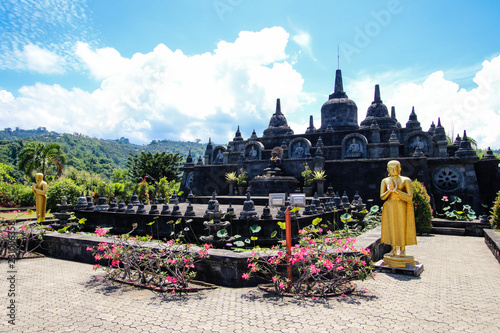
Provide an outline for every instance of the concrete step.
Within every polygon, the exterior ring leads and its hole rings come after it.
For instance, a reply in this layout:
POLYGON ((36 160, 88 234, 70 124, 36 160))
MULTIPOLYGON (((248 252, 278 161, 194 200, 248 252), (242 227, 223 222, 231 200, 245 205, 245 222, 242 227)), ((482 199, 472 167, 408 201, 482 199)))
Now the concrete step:
POLYGON ((432 234, 439 234, 450 235, 465 236, 466 232, 465 228, 444 227, 443 227, 433 227, 431 231, 432 234))

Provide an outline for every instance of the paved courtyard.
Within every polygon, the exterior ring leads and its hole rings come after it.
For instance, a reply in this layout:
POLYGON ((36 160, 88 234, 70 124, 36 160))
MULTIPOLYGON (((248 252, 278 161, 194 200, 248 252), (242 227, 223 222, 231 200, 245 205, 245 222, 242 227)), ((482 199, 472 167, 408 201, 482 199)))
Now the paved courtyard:
POLYGON ((307 300, 283 299, 267 295, 255 288, 221 288, 183 296, 158 293, 103 281, 101 271, 94 272, 91 265, 49 258, 22 260, 16 263, 15 299, 16 309, 15 326, 8 324, 9 287, 7 261, 0 263, 0 301, 2 305, 0 331, 5 332, 341 332, 500 332, 500 266, 485 244, 483 238, 440 235, 418 237, 419 245, 410 247, 407 252, 424 264, 425 270, 418 278, 378 272, 375 279, 357 283, 357 292, 349 296, 317 301, 307 300))

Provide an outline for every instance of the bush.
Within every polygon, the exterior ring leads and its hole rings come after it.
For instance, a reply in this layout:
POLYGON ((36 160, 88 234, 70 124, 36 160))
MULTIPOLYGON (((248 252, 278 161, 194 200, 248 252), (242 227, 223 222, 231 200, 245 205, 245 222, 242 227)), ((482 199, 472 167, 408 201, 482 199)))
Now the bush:
POLYGON ((168 198, 174 193, 178 192, 180 186, 180 182, 176 182, 175 180, 169 181, 168 181, 166 177, 162 177, 159 182, 158 187, 159 192, 163 199, 164 198, 168 198))
POLYGON ((48 185, 47 196, 47 210, 55 211, 56 205, 61 203, 62 198, 64 195, 67 199, 68 204, 75 205, 83 189, 75 183, 72 179, 65 178, 48 185))
POLYGON ((248 279, 253 275, 272 281, 272 288, 276 294, 282 295, 289 293, 299 296, 324 297, 330 294, 339 294, 344 292, 353 280, 364 280, 369 277, 373 277, 372 264, 369 260, 370 249, 357 249, 353 246, 357 240, 352 238, 340 239, 335 238, 330 230, 325 234, 321 228, 312 225, 299 231, 300 239, 299 244, 291 247, 291 256, 288 255, 284 241, 272 248, 272 252, 260 250, 252 251, 252 256, 248 261, 249 272, 242 275, 242 279, 248 279), (291 282, 286 268, 291 263, 291 271, 296 276, 291 282))
POLYGON ((103 267, 99 264, 94 265, 94 269, 103 268, 111 278, 138 283, 144 285, 154 286, 163 290, 182 291, 186 289, 189 283, 196 275, 196 269, 195 264, 208 257, 208 249, 212 246, 207 244, 195 251, 191 244, 187 245, 171 240, 167 242, 158 242, 155 249, 150 246, 151 238, 147 237, 131 237, 130 233, 119 236, 108 236, 109 229, 97 228, 95 232, 97 236, 106 238, 109 242, 102 242, 93 247, 87 247, 87 251, 92 251, 96 261, 107 260, 107 266, 103 267))
POLYGON ((21 184, 13 184, 4 182, 0 182, 0 206, 5 207, 30 206, 34 205, 35 201, 35 196, 30 186, 25 185, 21 184))
POLYGON ((500 191, 499 191, 495 200, 494 205, 491 212, 492 216, 491 220, 490 221, 493 228, 500 228, 500 191))
POLYGON ((432 218, 432 210, 430 204, 430 198, 423 183, 422 183, 417 180, 412 181, 413 191, 413 203, 415 215, 416 233, 428 233, 432 230, 432 226, 431 222, 432 218))

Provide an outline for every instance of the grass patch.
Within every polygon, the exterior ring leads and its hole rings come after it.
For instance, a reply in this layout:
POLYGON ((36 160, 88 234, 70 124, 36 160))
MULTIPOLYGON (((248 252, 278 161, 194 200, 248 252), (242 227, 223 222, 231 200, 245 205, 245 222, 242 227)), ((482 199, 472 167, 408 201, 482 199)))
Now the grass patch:
MULTIPOLYGON (((4 212, 0 212, 0 220, 4 219, 7 220, 23 219, 23 220, 27 219, 31 219, 36 220, 36 211, 32 210, 30 214, 29 211, 22 211, 18 212, 18 210, 11 210, 13 211, 4 212)), ((54 216, 53 215, 49 213, 47 214, 46 215, 46 219, 52 218, 54 216)))

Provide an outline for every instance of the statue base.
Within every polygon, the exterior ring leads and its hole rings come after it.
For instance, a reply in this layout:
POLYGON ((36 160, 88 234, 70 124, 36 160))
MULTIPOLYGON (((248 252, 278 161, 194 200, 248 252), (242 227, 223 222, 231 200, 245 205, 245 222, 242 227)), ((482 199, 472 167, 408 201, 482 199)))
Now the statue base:
POLYGON ((414 266, 411 264, 407 264, 407 266, 401 267, 394 267, 390 266, 386 263, 385 258, 378 261, 374 266, 375 269, 382 272, 395 274, 410 275, 417 277, 423 272, 424 268, 423 264, 421 264, 417 261, 414 261, 414 266))
POLYGON ((383 259, 387 266, 388 266, 396 268, 405 268, 409 266, 413 267, 417 266, 413 256, 384 254, 384 259, 383 259))

